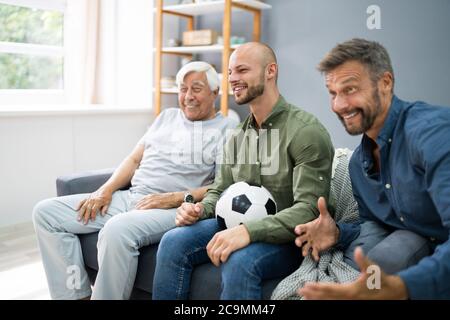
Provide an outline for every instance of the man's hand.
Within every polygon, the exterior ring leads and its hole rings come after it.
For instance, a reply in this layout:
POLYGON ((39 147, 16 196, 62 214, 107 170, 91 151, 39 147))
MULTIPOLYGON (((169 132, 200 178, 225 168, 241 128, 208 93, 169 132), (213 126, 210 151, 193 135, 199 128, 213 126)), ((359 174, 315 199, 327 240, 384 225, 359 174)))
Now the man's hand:
POLYGON ((355 260, 361 271, 360 277, 355 282, 342 284, 332 283, 306 283, 304 287, 298 290, 298 293, 306 299, 349 299, 353 300, 357 299, 370 300, 376 299, 381 300, 408 299, 408 294, 407 289, 402 279, 398 276, 385 274, 382 270, 379 274, 380 278, 380 288, 369 289, 369 282, 372 283, 369 278, 377 275, 374 273, 372 274, 367 272, 368 267, 375 264, 366 257, 364 255, 361 248, 357 247, 354 254, 355 260))
POLYGON ((337 243, 339 235, 339 231, 334 220, 332 218, 327 209, 325 198, 321 197, 318 200, 318 207, 320 214, 318 218, 308 223, 296 226, 295 232, 298 236, 295 241, 296 245, 299 247, 303 246, 302 251, 303 256, 308 256, 310 250, 315 261, 319 261, 319 253, 330 248, 337 243))
POLYGON ((112 192, 103 188, 101 188, 91 194, 90 194, 88 198, 81 201, 78 205, 76 211, 79 211, 78 216, 78 221, 83 221, 84 224, 87 224, 89 220, 94 221, 98 211, 99 211, 103 217, 105 215, 110 204, 112 200, 112 192))
POLYGON ((135 208, 139 210, 154 209, 154 208, 159 209, 166 209, 178 207, 183 200, 183 192, 170 192, 168 193, 152 194, 145 196, 137 202, 135 208))
POLYGON ((206 247, 208 255, 214 265, 218 267, 222 263, 226 262, 230 254, 237 250, 245 247, 250 244, 250 237, 246 227, 244 225, 240 225, 230 229, 224 230, 217 233, 213 237, 206 247))
POLYGON ((193 203, 184 202, 181 206, 177 208, 176 216, 175 220, 176 226, 180 227, 181 226, 191 225, 195 223, 202 216, 204 209, 203 205, 200 203, 193 204, 193 203))

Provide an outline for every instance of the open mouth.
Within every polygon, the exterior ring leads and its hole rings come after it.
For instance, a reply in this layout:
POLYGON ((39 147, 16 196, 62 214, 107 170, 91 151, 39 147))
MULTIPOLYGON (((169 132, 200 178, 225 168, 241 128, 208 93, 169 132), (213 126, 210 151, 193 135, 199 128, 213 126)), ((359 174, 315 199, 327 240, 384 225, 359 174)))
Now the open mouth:
POLYGON ((247 88, 247 86, 241 85, 233 87, 233 93, 236 94, 240 93, 242 91, 247 88))
POLYGON ((359 114, 360 114, 360 111, 356 110, 350 113, 347 113, 343 115, 342 116, 343 119, 348 120, 353 118, 359 114))
POLYGON ((188 109, 193 109, 198 108, 199 105, 190 103, 184 103, 185 107, 188 109))

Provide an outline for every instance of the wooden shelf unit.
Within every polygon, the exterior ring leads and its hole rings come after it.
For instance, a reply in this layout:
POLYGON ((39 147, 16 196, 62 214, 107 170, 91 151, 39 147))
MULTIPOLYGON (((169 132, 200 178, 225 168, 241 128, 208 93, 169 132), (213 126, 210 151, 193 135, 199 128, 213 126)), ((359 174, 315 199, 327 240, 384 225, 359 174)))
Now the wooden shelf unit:
MULTIPOLYGON (((158 115, 161 110, 161 95, 177 93, 176 89, 167 89, 161 88, 162 62, 162 55, 167 54, 184 56, 192 58, 192 55, 198 53, 216 52, 222 54, 222 81, 221 85, 222 91, 228 92, 228 66, 230 54, 238 45, 230 46, 231 38, 231 17, 233 11, 247 11, 253 13, 253 30, 252 41, 260 41, 261 35, 261 10, 270 9, 272 6, 257 0, 223 0, 207 1, 198 3, 164 6, 162 0, 156 0, 156 26, 155 33, 156 37, 155 56, 155 73, 154 106, 155 114, 158 115), (223 12, 222 34, 223 40, 223 45, 216 44, 209 46, 171 47, 163 47, 162 43, 163 35, 163 15, 166 14, 172 15, 187 19, 187 31, 194 31, 195 16, 223 12)), ((229 94, 221 94, 220 107, 222 114, 227 115, 229 94)))

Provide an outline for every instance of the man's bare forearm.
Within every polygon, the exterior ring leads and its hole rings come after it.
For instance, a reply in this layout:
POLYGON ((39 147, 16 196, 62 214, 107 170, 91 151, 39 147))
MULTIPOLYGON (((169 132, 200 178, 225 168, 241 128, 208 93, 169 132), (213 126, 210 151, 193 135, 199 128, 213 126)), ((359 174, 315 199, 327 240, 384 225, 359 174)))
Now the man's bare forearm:
POLYGON ((133 152, 133 153, 126 157, 119 166, 114 172, 112 176, 100 188, 112 193, 121 188, 127 186, 130 182, 136 170, 139 166, 142 159, 144 148, 143 146, 137 146, 133 152))
POLYGON ((138 165, 136 165, 132 159, 126 158, 114 172, 113 174, 101 188, 109 191, 112 193, 129 184, 133 176, 136 169, 137 169, 138 165))
POLYGON ((195 189, 185 191, 175 192, 171 193, 176 200, 177 204, 175 207, 180 207, 183 202, 185 193, 187 192, 191 193, 194 198, 194 202, 200 202, 204 197, 206 193, 209 186, 204 186, 206 187, 202 187, 195 189))

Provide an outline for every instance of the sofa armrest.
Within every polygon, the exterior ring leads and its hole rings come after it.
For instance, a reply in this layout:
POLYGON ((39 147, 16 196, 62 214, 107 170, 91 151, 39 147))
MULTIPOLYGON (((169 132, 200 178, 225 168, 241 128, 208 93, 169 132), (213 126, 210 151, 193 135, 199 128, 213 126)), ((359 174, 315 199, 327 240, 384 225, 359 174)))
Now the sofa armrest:
POLYGON ((114 168, 109 168, 107 169, 95 170, 72 174, 59 177, 56 179, 57 196, 62 196, 83 193, 90 193, 96 190, 107 181, 114 172, 114 168))

